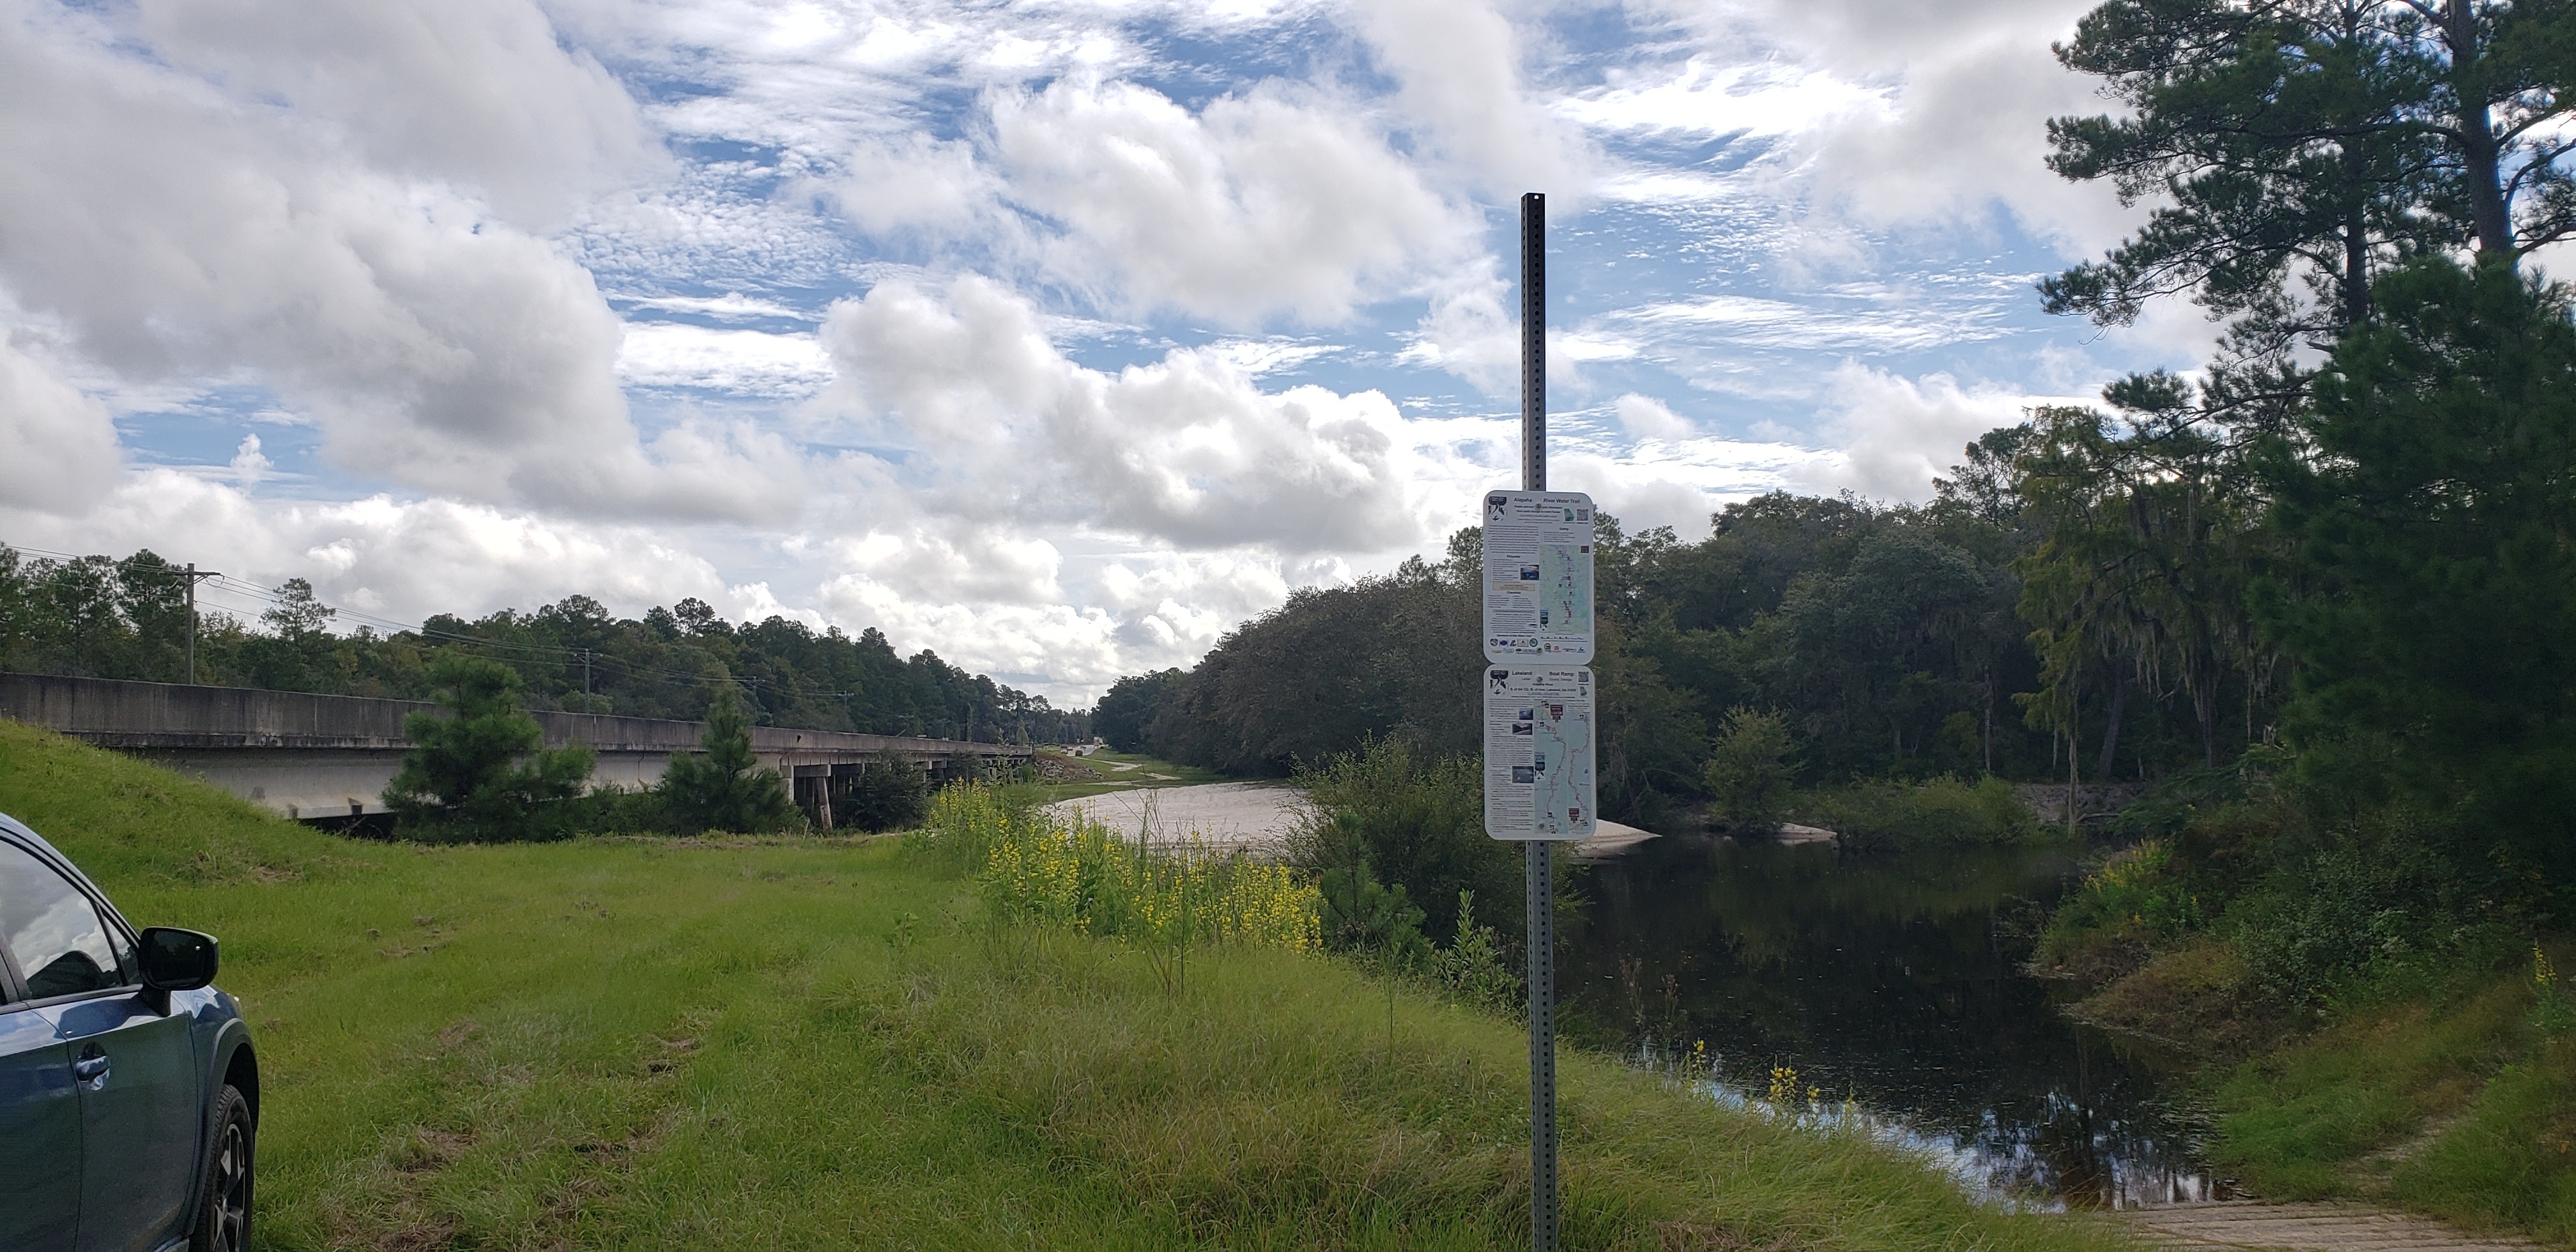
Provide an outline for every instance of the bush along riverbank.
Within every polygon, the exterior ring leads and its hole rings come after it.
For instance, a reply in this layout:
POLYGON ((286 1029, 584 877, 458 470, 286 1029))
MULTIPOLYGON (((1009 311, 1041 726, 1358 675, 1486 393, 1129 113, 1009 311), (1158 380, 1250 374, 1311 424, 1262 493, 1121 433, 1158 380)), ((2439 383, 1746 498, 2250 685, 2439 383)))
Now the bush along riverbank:
MULTIPOLYGON (((782 836, 427 845, 349 840, 292 824, 168 772, 0 721, 0 809, 30 822, 87 867, 139 923, 200 926, 223 939, 223 978, 255 1028, 264 1074, 259 1236, 264 1247, 1503 1248, 1526 1245, 1526 1042, 1516 1024, 1312 951, 1308 888, 1182 854, 1135 863, 1133 851, 1024 821, 1008 803, 959 802, 918 841, 782 836), (1063 875, 1110 884, 1122 859, 1139 872, 1093 893, 1049 894, 1063 875), (1187 916, 1186 973, 1158 955, 1187 916), (1022 849, 1022 869, 995 866, 1003 847, 1022 849)), ((1560 1065, 1567 1248, 2087 1249, 2125 1246, 2104 1226, 1980 1208, 1937 1173, 1867 1143, 1727 1111, 1602 1057, 1569 1052, 1560 1065)))
POLYGON ((2286 756, 2257 754, 2238 766, 2165 787, 2122 815, 2136 841, 2107 856, 2060 905, 2035 954, 2033 969, 2078 987, 2077 1017, 2179 1049, 2203 1060, 2196 1093, 2211 1114, 2210 1163, 2266 1199, 2349 1197, 2390 1203, 2480 1228, 2509 1228, 2576 1243, 2576 1002, 2558 972, 2576 947, 2531 906, 2525 885, 2487 859, 2461 856, 2457 818, 2396 805, 2336 803, 2343 792, 2305 781, 2286 756))

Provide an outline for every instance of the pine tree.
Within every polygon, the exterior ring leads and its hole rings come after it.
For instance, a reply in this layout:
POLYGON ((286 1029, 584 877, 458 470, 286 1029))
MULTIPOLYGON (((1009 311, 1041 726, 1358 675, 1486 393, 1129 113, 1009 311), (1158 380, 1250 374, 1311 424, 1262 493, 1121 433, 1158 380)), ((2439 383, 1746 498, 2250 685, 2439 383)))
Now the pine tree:
POLYGON ((2318 382, 2315 405, 2297 435, 2270 442, 2259 461, 2277 498, 2273 518, 2293 557, 2258 603, 2301 667, 2289 727, 2314 762, 2355 794, 2399 798, 2460 816, 2471 860, 2528 870, 2550 883, 2576 882, 2576 850, 2564 836, 2566 812, 2576 811, 2576 324, 2568 291, 2524 280, 2500 265, 2427 260, 2392 274, 2382 285, 2379 318, 2341 344, 2318 382))
POLYGON ((710 705, 700 753, 674 756, 659 786, 670 816, 684 835, 711 830, 748 833, 776 831, 792 824, 797 816, 778 771, 759 767, 751 747, 748 718, 731 684, 725 685, 710 705))
POLYGON ((519 676, 507 666, 457 651, 440 656, 429 671, 448 714, 414 713, 405 719, 404 733, 415 745, 383 795, 411 834, 495 841, 522 840, 560 834, 559 803, 580 794, 593 766, 593 753, 585 747, 544 750, 540 726, 519 706, 519 676))

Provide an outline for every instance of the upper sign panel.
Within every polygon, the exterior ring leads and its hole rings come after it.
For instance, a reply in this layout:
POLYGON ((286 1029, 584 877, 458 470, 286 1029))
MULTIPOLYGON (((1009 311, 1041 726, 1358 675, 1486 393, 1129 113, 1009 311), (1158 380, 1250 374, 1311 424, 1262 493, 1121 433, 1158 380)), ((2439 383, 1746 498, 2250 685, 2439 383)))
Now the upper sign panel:
POLYGON ((1593 505, 1589 495, 1569 492, 1489 491, 1483 503, 1483 647, 1488 662, 1580 667, 1591 662, 1595 651, 1593 505))

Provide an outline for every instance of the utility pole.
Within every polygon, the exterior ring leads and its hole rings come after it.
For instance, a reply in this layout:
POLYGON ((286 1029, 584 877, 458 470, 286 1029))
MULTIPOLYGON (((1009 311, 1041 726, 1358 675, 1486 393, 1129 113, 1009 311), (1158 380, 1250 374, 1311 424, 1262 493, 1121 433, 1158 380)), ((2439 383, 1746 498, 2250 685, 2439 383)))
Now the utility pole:
POLYGON ((586 647, 581 653, 584 675, 584 710, 586 715, 592 711, 592 651, 586 647))
POLYGON ((179 572, 185 581, 187 620, 185 677, 188 685, 197 684, 196 655, 197 629, 197 586, 199 579, 221 577, 218 571, 201 571, 191 561, 179 572))
MULTIPOLYGON (((1528 1008, 1530 1033, 1531 1207, 1534 1252, 1558 1252, 1559 1205, 1554 1042, 1555 1030, 1554 943, 1552 909, 1552 843, 1535 838, 1525 844, 1528 1008)), ((1521 197, 1522 303, 1522 414, 1523 490, 1546 490, 1546 433, 1544 194, 1532 192, 1521 197)))

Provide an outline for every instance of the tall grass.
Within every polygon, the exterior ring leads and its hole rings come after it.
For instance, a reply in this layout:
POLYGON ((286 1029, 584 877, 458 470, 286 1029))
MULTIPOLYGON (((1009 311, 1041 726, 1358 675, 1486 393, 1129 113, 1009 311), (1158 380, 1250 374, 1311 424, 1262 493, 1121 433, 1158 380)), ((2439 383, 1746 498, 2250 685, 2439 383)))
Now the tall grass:
POLYGON ((1195 838, 1157 846, 1145 839, 1124 841, 1106 825, 1086 816, 1062 817, 1042 809, 1012 806, 986 786, 968 785, 941 792, 923 828, 913 836, 945 859, 973 868, 976 892, 998 918, 1065 928, 1160 950, 1212 942, 1307 951, 1320 946, 1319 892, 1289 867, 1211 851, 1195 838))

